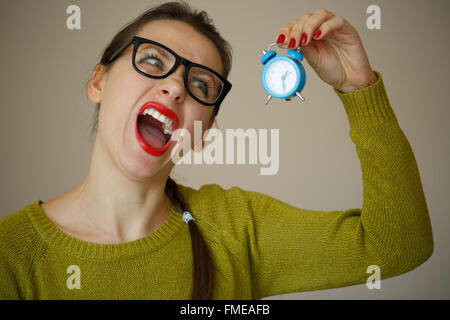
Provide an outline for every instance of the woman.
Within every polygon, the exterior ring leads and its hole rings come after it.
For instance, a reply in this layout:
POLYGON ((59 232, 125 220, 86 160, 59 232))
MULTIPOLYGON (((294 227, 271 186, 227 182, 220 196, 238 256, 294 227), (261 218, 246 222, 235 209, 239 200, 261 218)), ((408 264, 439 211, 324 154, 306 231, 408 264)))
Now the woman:
POLYGON ((433 250, 433 238, 426 204, 414 156, 389 103, 380 74, 372 70, 357 32, 347 21, 323 9, 300 16, 280 29, 276 41, 281 48, 301 47, 305 58, 321 79, 332 86, 344 105, 350 122, 351 134, 361 161, 364 187, 363 209, 323 212, 295 208, 269 196, 234 187, 226 191, 217 185, 207 185, 197 190, 176 184, 169 176, 174 164, 169 159, 174 146, 170 141, 170 134, 181 128, 193 133, 194 120, 201 121, 203 131, 210 127, 231 85, 226 79, 231 67, 230 48, 211 24, 206 14, 194 12, 184 3, 167 3, 148 11, 120 31, 107 47, 88 85, 88 96, 98 107, 95 120, 96 137, 88 176, 80 186, 50 201, 38 201, 0 220, 0 297, 8 299, 255 299, 285 293, 339 287, 366 282, 368 266, 379 266, 383 279, 412 270, 429 258, 433 250))

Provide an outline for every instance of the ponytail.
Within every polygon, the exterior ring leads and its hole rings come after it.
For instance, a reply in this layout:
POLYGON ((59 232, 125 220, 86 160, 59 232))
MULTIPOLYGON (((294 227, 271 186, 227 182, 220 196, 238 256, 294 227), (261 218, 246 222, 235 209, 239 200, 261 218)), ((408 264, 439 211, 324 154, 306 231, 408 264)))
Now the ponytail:
MULTIPOLYGON (((193 256, 193 279, 192 300, 211 300, 213 296, 214 277, 212 260, 205 242, 201 234, 198 229, 194 220, 188 221, 188 226, 191 237, 192 250, 193 256)), ((189 210, 188 206, 175 181, 169 177, 166 183, 165 190, 166 194, 181 214, 189 210)))

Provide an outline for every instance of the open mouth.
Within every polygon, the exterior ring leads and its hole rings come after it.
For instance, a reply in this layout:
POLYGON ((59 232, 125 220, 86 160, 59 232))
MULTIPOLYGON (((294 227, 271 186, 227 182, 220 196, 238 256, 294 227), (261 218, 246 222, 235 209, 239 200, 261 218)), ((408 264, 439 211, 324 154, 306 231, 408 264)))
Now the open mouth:
POLYGON ((178 128, 178 119, 175 113, 161 104, 153 101, 151 101, 144 104, 139 111, 136 122, 136 137, 143 150, 152 155, 159 156, 163 154, 169 147, 172 141, 171 140, 172 133, 178 128))

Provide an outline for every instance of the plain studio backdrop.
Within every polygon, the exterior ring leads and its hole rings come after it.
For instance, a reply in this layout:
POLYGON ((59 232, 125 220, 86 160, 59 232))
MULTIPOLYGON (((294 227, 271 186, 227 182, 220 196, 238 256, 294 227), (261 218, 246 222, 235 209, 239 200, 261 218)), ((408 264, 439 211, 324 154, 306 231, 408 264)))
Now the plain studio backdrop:
MULTIPOLYGON (((354 145, 349 136, 349 125, 343 106, 331 87, 322 82, 306 62, 307 84, 302 94, 307 100, 302 104, 298 98, 290 102, 272 100, 267 107, 263 103, 267 95, 260 84, 261 51, 274 41, 280 27, 291 20, 321 7, 345 18, 358 30, 373 68, 382 74, 391 104, 415 154, 431 218, 435 243, 434 253, 428 261, 414 270, 391 279, 381 280, 381 289, 369 290, 365 284, 340 288, 275 296, 271 299, 450 299, 450 276, 447 270, 450 263, 449 210, 449 118, 449 23, 450 1, 438 1, 284 0, 280 1, 262 0, 243 1, 197 0, 189 3, 208 12, 220 32, 233 45, 234 61, 230 77, 233 88, 223 104, 217 119, 218 129, 279 129, 280 142, 279 171, 274 175, 260 175, 261 165, 177 165, 172 175, 177 182, 197 188, 203 184, 216 183, 226 188, 236 185, 248 190, 263 192, 300 208, 320 210, 343 210, 362 207, 362 180, 360 164, 354 145), (375 4, 381 8, 381 29, 369 29, 367 7, 375 4)), ((1 187, 0 216, 8 215, 39 199, 47 201, 77 186, 87 176, 91 152, 89 130, 93 116, 94 104, 88 100, 85 88, 103 48, 123 25, 160 1, 138 0, 129 1, 113 0, 80 1, 58 0, 2 0, 0 6, 1 64, 0 79, 1 187), (81 8, 81 29, 68 30, 66 8, 74 4, 81 8)))

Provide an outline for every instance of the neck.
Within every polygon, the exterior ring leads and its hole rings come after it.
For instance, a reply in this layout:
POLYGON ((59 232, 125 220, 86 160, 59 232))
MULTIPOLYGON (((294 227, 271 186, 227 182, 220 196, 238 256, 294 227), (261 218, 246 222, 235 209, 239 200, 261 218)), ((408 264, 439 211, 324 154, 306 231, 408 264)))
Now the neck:
POLYGON ((152 178, 142 181, 131 178, 118 168, 104 152, 99 152, 99 146, 95 143, 89 173, 83 183, 70 192, 69 198, 78 215, 77 220, 81 220, 91 229, 95 230, 114 242, 122 242, 136 240, 154 231, 167 219, 170 207, 170 201, 165 193, 165 184, 170 172, 170 168, 159 170, 152 178))

